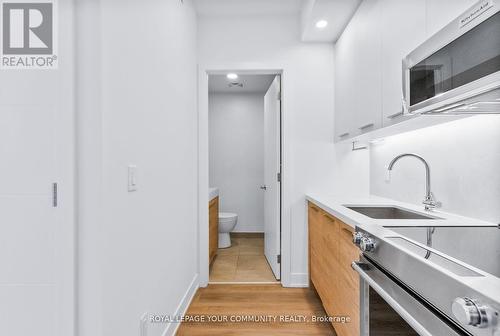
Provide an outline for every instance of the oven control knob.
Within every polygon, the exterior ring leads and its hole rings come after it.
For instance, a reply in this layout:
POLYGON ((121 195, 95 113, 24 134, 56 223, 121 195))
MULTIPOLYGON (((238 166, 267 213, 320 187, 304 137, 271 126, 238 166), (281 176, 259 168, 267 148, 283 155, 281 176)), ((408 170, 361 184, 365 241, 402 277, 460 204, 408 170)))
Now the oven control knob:
POLYGON ((457 320, 464 325, 470 325, 475 327, 484 328, 490 325, 492 317, 490 313, 491 309, 489 307, 485 306, 479 304, 478 301, 467 298, 456 298, 453 302, 452 307, 452 311, 457 320))
POLYGON ((353 242, 354 244, 359 246, 363 237, 363 234, 360 232, 354 232, 353 235, 353 242))
POLYGON ((364 237, 361 239, 360 246, 361 250, 364 252, 369 252, 375 249, 375 243, 372 238, 368 237, 364 237))

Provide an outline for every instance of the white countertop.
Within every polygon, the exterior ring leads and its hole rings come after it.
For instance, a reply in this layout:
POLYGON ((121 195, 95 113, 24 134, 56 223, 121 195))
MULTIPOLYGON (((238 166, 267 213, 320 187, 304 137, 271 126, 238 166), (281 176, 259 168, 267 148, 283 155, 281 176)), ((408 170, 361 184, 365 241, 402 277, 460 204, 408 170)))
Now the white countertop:
MULTIPOLYGON (((375 196, 359 197, 347 197, 331 196, 311 193, 306 195, 306 199, 310 201, 328 213, 341 220, 347 224, 353 226, 357 226, 379 237, 398 236, 390 227, 413 226, 491 226, 496 227, 498 224, 451 214, 437 210, 433 211, 425 211, 422 205, 409 204, 375 196), (386 205, 395 206, 427 215, 442 218, 430 220, 421 219, 415 220, 402 219, 397 220, 391 219, 387 220, 373 219, 349 209, 343 205, 369 206, 386 205)), ((447 256, 447 258, 455 262, 475 271, 484 277, 469 277, 455 276, 455 278, 487 296, 493 298, 500 303, 500 279, 479 269, 472 267, 457 259, 447 256)), ((444 254, 427 247, 429 249, 442 255, 444 254)))
POLYGON ((376 196, 354 197, 347 197, 331 196, 319 194, 307 194, 306 199, 310 201, 327 212, 353 227, 357 226, 374 225, 386 227, 395 226, 492 226, 496 226, 496 224, 476 219, 461 216, 444 212, 439 210, 425 211, 423 205, 416 205, 397 201, 376 196), (394 206, 422 214, 428 216, 439 218, 427 220, 425 219, 373 219, 347 208, 345 205, 356 206, 376 206, 385 205, 394 206))
POLYGON ((209 201, 210 201, 219 196, 219 189, 217 188, 209 188, 209 201))

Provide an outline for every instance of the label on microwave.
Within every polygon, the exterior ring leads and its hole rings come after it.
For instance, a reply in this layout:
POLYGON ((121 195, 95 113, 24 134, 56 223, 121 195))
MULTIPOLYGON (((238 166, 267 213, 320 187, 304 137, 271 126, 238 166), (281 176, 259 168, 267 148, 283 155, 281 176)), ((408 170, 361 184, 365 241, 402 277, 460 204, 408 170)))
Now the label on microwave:
POLYGON ((476 19, 478 18, 492 7, 494 6, 493 0, 484 0, 465 13, 464 15, 460 17, 459 22, 459 27, 460 29, 466 26, 471 23, 476 19))

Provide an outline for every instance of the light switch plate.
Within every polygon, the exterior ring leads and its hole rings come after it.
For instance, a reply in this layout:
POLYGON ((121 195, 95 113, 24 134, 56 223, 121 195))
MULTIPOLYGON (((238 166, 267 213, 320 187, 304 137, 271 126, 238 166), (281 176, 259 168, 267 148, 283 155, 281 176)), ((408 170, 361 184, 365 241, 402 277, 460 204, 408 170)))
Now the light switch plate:
POLYGON ((133 165, 129 165, 128 168, 128 191, 130 192, 137 191, 137 166, 133 165))

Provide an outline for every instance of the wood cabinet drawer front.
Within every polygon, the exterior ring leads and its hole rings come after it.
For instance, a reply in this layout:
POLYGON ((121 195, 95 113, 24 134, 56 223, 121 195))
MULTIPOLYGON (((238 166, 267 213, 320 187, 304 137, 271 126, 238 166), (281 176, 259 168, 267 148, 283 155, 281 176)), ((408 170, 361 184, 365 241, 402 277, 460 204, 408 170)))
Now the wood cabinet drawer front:
POLYGON ((337 220, 340 230, 340 239, 347 242, 352 243, 352 236, 355 231, 355 229, 349 225, 346 224, 339 220, 337 220))
POLYGON ((339 229, 338 222, 331 216, 324 212, 322 217, 324 222, 323 227, 322 226, 323 231, 321 237, 323 241, 322 243, 327 246, 336 259, 338 258, 338 245, 339 241, 338 237, 339 233, 339 229))
POLYGON ((341 233, 345 238, 341 239, 339 243, 339 263, 343 270, 342 272, 345 277, 345 279, 349 284, 351 286, 357 290, 359 287, 359 275, 352 269, 351 265, 353 261, 359 260, 359 250, 357 246, 352 243, 352 228, 342 223, 341 226, 341 233))
POLYGON ((311 242, 314 242, 315 247, 318 247, 317 243, 321 243, 320 238, 321 240, 322 230, 322 217, 321 210, 314 206, 310 205, 309 206, 308 214, 309 228, 309 238, 311 242))
POLYGON ((352 235, 354 228, 344 223, 313 204, 309 203, 308 211, 309 233, 309 248, 310 278, 320 297, 326 312, 332 316, 347 316, 352 320, 348 323, 332 323, 338 336, 359 336, 359 276, 351 267, 352 261, 359 259, 359 250, 352 242, 352 235))
POLYGON ((209 259, 210 263, 213 261, 217 253, 218 245, 218 196, 209 202, 209 259))
POLYGON ((334 303, 335 297, 336 275, 333 269, 330 264, 326 263, 324 259, 313 249, 311 252, 311 279, 320 297, 322 302, 325 309, 328 314, 333 314, 335 305, 334 303))
POLYGON ((355 277, 351 274, 347 273, 343 268, 338 276, 339 290, 339 296, 344 304, 343 309, 347 309, 350 306, 354 306, 359 307, 359 295, 360 297, 359 288, 359 276, 355 277))

